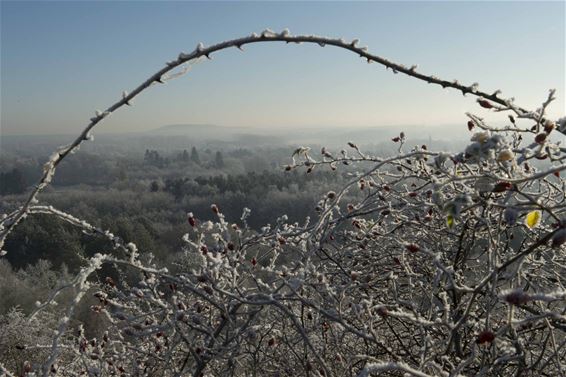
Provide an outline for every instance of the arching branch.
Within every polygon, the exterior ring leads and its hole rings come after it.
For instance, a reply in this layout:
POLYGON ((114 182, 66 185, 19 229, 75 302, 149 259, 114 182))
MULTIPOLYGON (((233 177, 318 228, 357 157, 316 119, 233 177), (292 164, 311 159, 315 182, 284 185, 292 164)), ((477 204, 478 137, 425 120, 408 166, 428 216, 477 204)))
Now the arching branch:
POLYGON ((241 49, 244 45, 269 42, 304 43, 317 44, 321 46, 332 46, 351 51, 370 62, 374 62, 391 69, 395 73, 399 72, 428 83, 440 85, 444 88, 451 88, 461 91, 464 95, 469 94, 479 97, 484 101, 488 100, 514 111, 520 116, 530 114, 527 110, 513 105, 511 100, 498 97, 498 91, 491 94, 477 90, 477 83, 468 86, 460 84, 456 81, 449 81, 421 73, 416 70, 416 66, 407 67, 368 52, 367 48, 358 46, 358 39, 348 42, 342 39, 337 39, 313 35, 291 35, 287 29, 278 34, 270 30, 266 30, 259 34, 254 33, 245 37, 225 41, 205 48, 201 42, 191 53, 180 53, 176 60, 170 61, 162 68, 129 93, 124 92, 121 99, 110 106, 103 112, 98 111, 78 137, 70 144, 60 148, 55 151, 44 166, 43 174, 22 206, 13 217, 6 219, 0 223, 0 256, 7 252, 1 251, 7 236, 29 211, 29 207, 36 202, 39 194, 50 183, 58 165, 65 157, 76 150, 84 140, 90 140, 90 131, 105 118, 125 105, 130 105, 133 99, 154 83, 163 83, 165 74, 186 63, 204 57, 211 58, 212 54, 222 50, 235 47, 241 49))

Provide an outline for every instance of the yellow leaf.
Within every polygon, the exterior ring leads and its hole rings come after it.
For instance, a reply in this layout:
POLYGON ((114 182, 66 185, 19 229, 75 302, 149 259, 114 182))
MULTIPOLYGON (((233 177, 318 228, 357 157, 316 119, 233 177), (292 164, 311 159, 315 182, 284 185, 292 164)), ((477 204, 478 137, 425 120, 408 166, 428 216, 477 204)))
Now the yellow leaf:
POLYGON ((451 228, 454 226, 455 220, 454 222, 454 217, 452 215, 448 215, 446 219, 447 225, 450 229, 451 228))
POLYGON ((539 225, 542 215, 541 217, 541 212, 537 210, 528 213, 525 219, 525 225, 530 229, 531 229, 539 225))

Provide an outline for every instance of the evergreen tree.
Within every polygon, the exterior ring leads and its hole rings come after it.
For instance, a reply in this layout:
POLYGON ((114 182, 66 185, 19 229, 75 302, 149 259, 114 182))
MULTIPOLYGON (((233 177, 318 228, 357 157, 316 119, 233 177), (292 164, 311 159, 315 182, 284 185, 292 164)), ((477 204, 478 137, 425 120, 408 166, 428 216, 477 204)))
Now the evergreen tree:
POLYGON ((218 168, 222 168, 224 167, 224 163, 222 153, 219 151, 217 151, 215 157, 215 166, 218 168))
POLYGON ((190 160, 195 163, 198 164, 200 164, 200 160, 198 152, 194 146, 193 146, 191 150, 190 160))
POLYGON ((152 181, 150 185, 150 192, 155 192, 159 191, 159 185, 157 181, 152 181))

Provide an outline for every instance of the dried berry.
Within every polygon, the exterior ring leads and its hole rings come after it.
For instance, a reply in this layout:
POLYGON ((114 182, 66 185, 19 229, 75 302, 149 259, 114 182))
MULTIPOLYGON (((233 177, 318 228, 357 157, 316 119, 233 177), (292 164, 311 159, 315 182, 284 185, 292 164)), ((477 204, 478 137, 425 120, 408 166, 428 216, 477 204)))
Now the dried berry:
POLYGON ((189 212, 188 215, 188 221, 190 225, 194 228, 196 225, 196 221, 194 217, 192 212, 189 212))
POLYGON ((477 335, 476 342, 478 344, 491 343, 493 342, 495 338, 495 334, 493 332, 486 330, 485 330, 481 332, 477 335))
POLYGON ((106 277, 105 279, 105 283, 110 286, 113 287, 117 286, 116 285, 114 281, 111 277, 106 277))
POLYGON ((553 131, 555 127, 555 122, 548 120, 544 123, 544 129, 547 134, 553 131))
POLYGON ((409 252, 414 253, 419 251, 420 249, 421 248, 417 245, 413 243, 412 243, 405 245, 406 248, 409 252))
POLYGON ((535 138, 535 142, 539 144, 544 144, 545 141, 547 137, 547 134, 545 133, 538 133, 535 138))
POLYGON ((566 228, 562 228, 556 232, 552 239, 552 247, 554 248, 558 248, 562 246, 566 241, 566 228))
POLYGON ((513 184, 509 182, 505 181, 500 181, 494 185, 494 187, 492 190, 492 192, 498 193, 513 189, 513 184))
POLYGON ((503 296, 504 301, 508 302, 509 304, 516 305, 521 305, 526 303, 530 301, 531 300, 530 296, 520 289, 518 289, 510 292, 503 296))
POLYGON ((379 316, 383 317, 387 317, 388 316, 388 312, 387 308, 383 306, 380 306, 376 308, 376 312, 379 316))

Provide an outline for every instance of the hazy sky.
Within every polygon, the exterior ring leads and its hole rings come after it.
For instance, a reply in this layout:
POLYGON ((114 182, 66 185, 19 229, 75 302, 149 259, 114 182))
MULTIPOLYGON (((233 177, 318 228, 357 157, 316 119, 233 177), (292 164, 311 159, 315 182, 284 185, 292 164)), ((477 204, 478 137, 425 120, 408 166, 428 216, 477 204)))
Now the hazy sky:
MULTIPOLYGON (((192 51, 200 40, 207 45, 261 31, 267 27, 277 31, 288 28, 295 34, 318 34, 349 39, 357 38, 373 52, 405 65, 419 64, 419 71, 470 84, 476 80, 485 91, 503 90, 503 95, 516 97, 517 105, 535 109, 545 98, 550 87, 558 89, 558 99, 550 112, 555 116, 565 115, 565 2, 285 2, 118 2, 1 2, 1 7, 1 134, 28 134, 75 133, 83 128, 96 109, 104 109, 120 97, 122 91, 132 89, 182 51, 192 51)), ((244 53, 234 49, 217 53, 213 60, 196 64, 188 75, 161 86, 155 86, 137 99, 133 107, 120 110, 99 127, 98 132, 125 132, 150 129, 175 123, 210 123, 229 126, 291 127, 306 126, 371 126, 405 124, 435 125, 466 122, 465 110, 488 115, 469 97, 392 73, 375 64, 369 65, 351 53, 331 47, 276 44, 249 45, 244 53)), ((502 115, 490 115, 488 119, 501 119, 502 115)))

